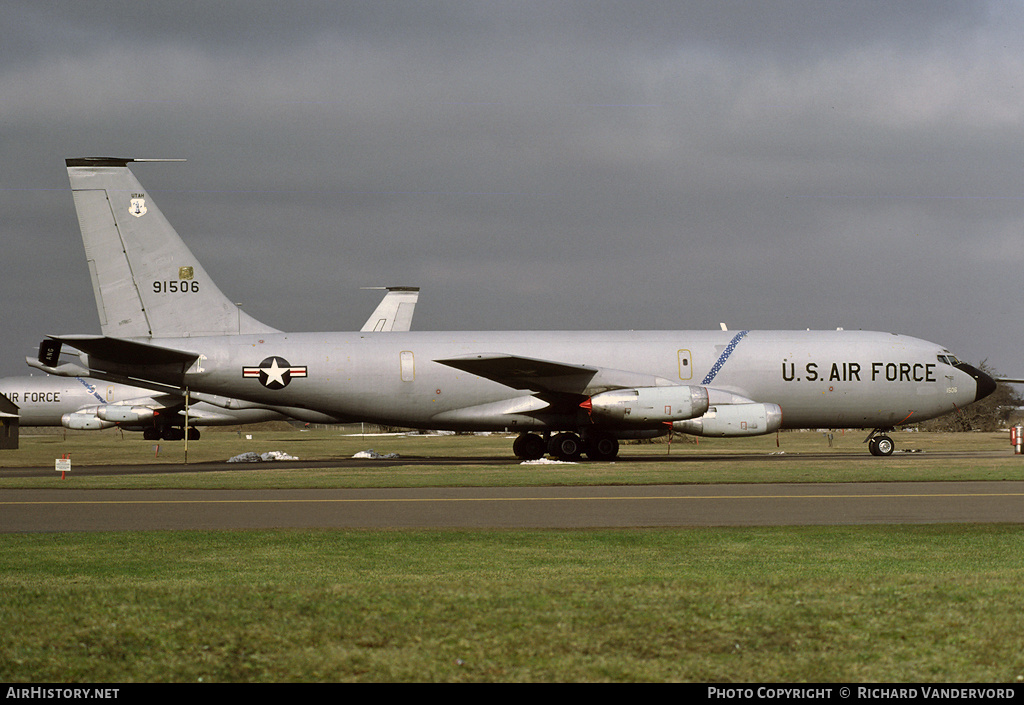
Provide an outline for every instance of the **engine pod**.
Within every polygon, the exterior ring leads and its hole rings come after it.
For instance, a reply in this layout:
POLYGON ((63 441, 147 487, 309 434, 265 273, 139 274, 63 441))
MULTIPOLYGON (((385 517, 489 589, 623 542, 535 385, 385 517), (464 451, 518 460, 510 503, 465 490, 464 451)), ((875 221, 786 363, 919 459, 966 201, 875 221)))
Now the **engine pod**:
POLYGON ((673 423, 673 430, 697 436, 724 437, 756 436, 773 432, 779 429, 782 423, 782 409, 775 403, 750 403, 746 404, 720 405, 712 407, 700 418, 678 421, 673 423))
POLYGON ((623 426, 648 426, 675 422, 700 416, 706 412, 709 406, 707 390, 703 387, 693 386, 667 386, 620 389, 601 393, 593 396, 581 405, 588 412, 595 423, 623 426))

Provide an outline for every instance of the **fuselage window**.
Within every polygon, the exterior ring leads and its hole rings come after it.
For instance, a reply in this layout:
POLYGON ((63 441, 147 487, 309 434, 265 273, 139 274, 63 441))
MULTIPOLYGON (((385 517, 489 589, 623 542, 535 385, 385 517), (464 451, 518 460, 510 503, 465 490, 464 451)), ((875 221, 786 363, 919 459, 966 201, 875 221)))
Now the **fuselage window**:
POLYGON ((682 380, 688 380, 692 379, 692 367, 691 354, 689 350, 679 349, 677 354, 679 373, 679 378, 682 380))
POLYGON ((410 351, 401 351, 400 356, 401 378, 403 382, 409 382, 414 381, 415 375, 414 354, 410 351))

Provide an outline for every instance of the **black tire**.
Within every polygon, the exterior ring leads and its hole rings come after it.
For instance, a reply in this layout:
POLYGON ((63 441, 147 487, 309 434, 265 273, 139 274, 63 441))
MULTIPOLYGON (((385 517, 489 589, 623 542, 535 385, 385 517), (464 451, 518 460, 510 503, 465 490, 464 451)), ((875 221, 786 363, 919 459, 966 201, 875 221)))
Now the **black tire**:
POLYGON ((895 447, 893 440, 887 436, 883 435, 878 437, 875 439, 875 454, 882 457, 892 455, 894 451, 895 447))
POLYGON ((529 433, 523 433, 516 438, 513 444, 513 452, 520 460, 536 460, 542 458, 547 450, 543 438, 535 434, 529 433))
POLYGON ((184 439, 184 432, 182 429, 174 427, 164 427, 161 431, 161 439, 169 441, 176 441, 184 439))
POLYGON ((551 439, 548 446, 548 452, 557 459, 565 461, 574 461, 580 459, 583 449, 582 441, 578 435, 574 433, 565 432, 558 434, 551 439))
POLYGON ((587 438, 585 445, 585 452, 588 458, 595 461, 609 461, 616 458, 619 451, 619 442, 615 437, 599 434, 587 438))

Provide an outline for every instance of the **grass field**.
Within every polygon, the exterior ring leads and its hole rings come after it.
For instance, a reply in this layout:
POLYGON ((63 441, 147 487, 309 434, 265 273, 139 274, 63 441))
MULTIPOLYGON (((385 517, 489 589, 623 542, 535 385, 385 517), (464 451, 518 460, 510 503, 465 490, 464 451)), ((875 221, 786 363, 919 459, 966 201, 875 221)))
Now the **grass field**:
MULTIPOLYGON (((289 531, 89 533, 0 535, 0 680, 7 682, 172 682, 405 681, 1020 682, 1024 677, 1024 522, 1011 525, 960 525, 572 531, 289 531)), ((1006 434, 897 434, 897 448, 923 450, 879 459, 865 454, 860 431, 832 437, 808 433, 750 440, 626 446, 618 463, 540 466, 494 463, 509 455, 510 439, 499 437, 349 437, 330 432, 254 431, 252 440, 230 433, 209 433, 189 447, 189 463, 220 462, 241 452, 279 450, 306 460, 339 459, 332 467, 216 466, 178 475, 18 478, 4 477, 3 467, 53 464, 53 459, 69 452, 75 465, 184 461, 182 444, 155 445, 127 435, 23 436, 21 450, 0 452, 0 486, 337 486, 623 482, 839 481, 869 479, 1021 479, 1024 458, 1012 454, 1006 434), (369 448, 404 456, 470 458, 468 465, 345 468, 344 459, 369 448), (928 457, 950 449, 984 451, 981 455, 928 457), (835 463, 828 455, 859 454, 835 463), (729 462, 703 458, 727 453, 729 462)))
POLYGON ((251 430, 243 432, 206 432, 201 440, 190 443, 186 454, 183 442, 155 443, 115 431, 23 436, 19 450, 0 452, 0 487, 167 487, 212 488, 275 487, 488 486, 742 482, 829 482, 905 480, 1024 479, 1024 456, 1014 456, 1007 433, 940 434, 905 432, 892 434, 900 451, 885 459, 868 455, 862 431, 833 432, 832 444, 823 433, 807 432, 749 439, 701 439, 699 443, 649 443, 624 446, 617 462, 540 465, 512 463, 511 437, 501 434, 485 436, 363 435, 335 431, 251 430), (187 462, 196 465, 196 473, 95 477, 75 474, 75 466, 140 464, 148 467, 187 462), (35 466, 53 468, 55 459, 69 455, 73 469, 62 481, 56 472, 37 478, 4 478, 3 467, 35 466), (273 463, 224 464, 241 453, 279 451, 317 466, 288 463, 287 470, 273 463), (398 461, 360 467, 346 463, 354 454, 371 449, 383 454, 398 454, 398 461), (953 463, 936 454, 950 450, 981 452, 953 463), (401 459, 452 458, 452 464, 401 463, 401 459), (324 468, 322 460, 339 462, 324 468))

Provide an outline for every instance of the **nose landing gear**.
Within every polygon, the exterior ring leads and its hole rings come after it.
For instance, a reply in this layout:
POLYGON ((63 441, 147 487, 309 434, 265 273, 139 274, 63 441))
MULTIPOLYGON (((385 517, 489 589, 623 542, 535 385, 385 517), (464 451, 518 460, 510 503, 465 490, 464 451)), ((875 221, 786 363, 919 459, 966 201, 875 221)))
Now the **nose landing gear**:
POLYGON ((874 456, 891 456, 895 449, 895 445, 893 440, 885 433, 893 429, 874 429, 865 441, 868 445, 869 452, 874 456))

